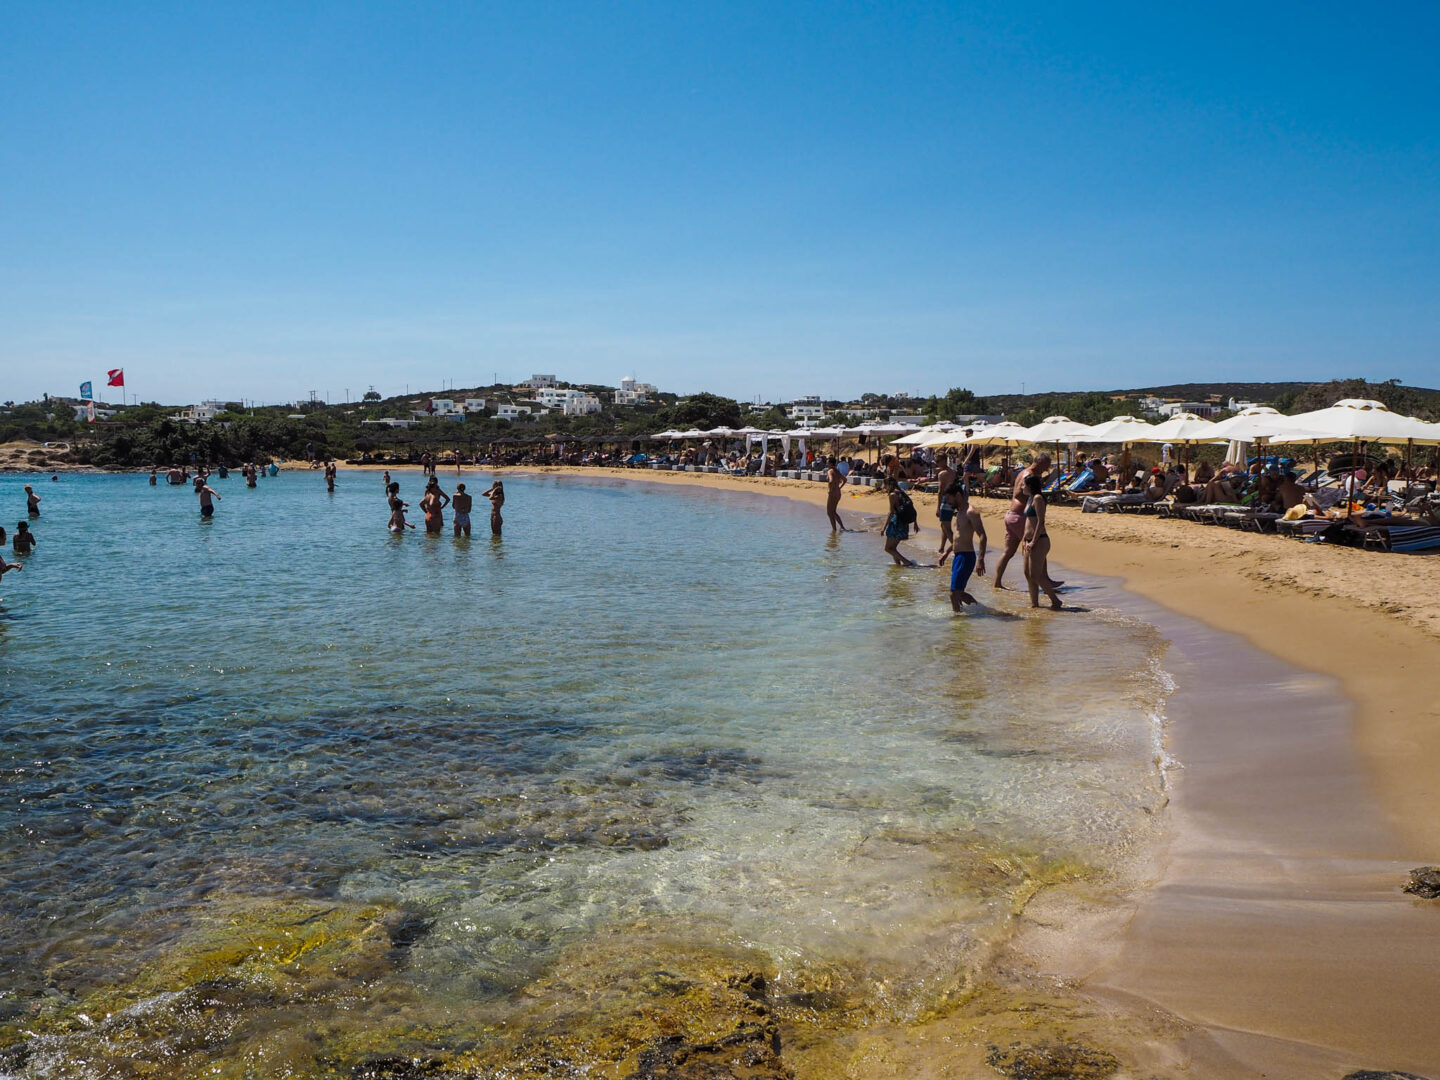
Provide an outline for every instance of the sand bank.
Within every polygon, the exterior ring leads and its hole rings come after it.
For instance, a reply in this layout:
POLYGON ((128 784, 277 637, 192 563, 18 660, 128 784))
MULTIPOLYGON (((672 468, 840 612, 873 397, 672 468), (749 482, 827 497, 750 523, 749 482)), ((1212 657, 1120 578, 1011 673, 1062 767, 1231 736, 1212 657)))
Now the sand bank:
MULTIPOLYGON (((1128 921, 1097 912, 1090 923, 1057 897, 1057 924, 1046 926, 1045 903, 1017 942, 1012 961, 1040 978, 1061 978, 1155 1031, 1168 1024, 1177 1057, 1156 1048, 1150 1066, 1170 1064, 1200 1076, 1337 1076, 1356 1068, 1400 1068, 1440 1074, 1440 1032, 1433 1023, 1433 1003, 1440 992, 1440 904, 1412 899, 1398 891, 1407 868, 1440 858, 1440 663, 1440 593, 1427 584, 1436 566, 1430 559, 1311 545, 1184 522, 1054 508, 1051 523, 1057 565, 1115 580, 1132 594, 1129 609, 1158 624, 1170 640, 1178 689, 1170 704, 1170 748, 1178 760, 1169 843, 1128 921)), ((813 482, 630 470, 532 470, 757 492, 824 506, 824 489, 813 482)), ((846 494, 841 514, 881 515, 884 499, 869 491, 846 494)), ((922 508, 923 548, 939 536, 922 508)), ((1004 502, 981 500, 982 514, 997 520, 1004 502)), ((1022 586, 1019 563, 1011 563, 1010 584, 1022 586)))

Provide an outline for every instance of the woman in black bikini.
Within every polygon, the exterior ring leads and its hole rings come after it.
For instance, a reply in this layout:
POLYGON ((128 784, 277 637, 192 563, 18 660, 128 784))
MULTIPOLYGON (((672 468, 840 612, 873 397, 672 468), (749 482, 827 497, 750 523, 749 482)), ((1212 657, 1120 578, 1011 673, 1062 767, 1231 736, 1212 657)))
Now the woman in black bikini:
POLYGON ((1024 572, 1028 585, 1032 607, 1039 607, 1039 595, 1041 590, 1050 598, 1052 610, 1060 610, 1063 606, 1048 573, 1048 556, 1051 545, 1046 528, 1046 500, 1042 493, 1043 483, 1041 477, 1032 473, 1024 477, 1024 486, 1028 499, 1023 513, 1024 523, 1024 572))

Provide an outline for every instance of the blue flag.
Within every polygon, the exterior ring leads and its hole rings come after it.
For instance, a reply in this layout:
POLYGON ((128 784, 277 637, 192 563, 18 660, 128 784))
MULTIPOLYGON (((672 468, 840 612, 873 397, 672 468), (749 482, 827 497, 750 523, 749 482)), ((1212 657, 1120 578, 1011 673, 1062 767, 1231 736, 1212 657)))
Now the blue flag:
POLYGON ((92 400, 93 396, 92 385, 91 381, 86 381, 80 384, 80 396, 82 400, 92 400))

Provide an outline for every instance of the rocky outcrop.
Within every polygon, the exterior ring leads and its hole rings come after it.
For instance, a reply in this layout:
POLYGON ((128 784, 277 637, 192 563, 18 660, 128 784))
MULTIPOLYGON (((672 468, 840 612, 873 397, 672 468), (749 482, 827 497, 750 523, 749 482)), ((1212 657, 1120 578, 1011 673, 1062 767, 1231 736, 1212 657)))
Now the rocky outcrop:
POLYGON ((1435 899, 1440 898, 1440 867, 1434 866, 1425 866, 1411 870, 1409 881, 1402 887, 1404 892, 1416 895, 1424 899, 1435 899))
POLYGON ((990 1045, 986 1058, 987 1064, 1011 1080, 1103 1080, 1118 1071, 1121 1062, 1108 1052, 1076 1043, 1048 1043, 1035 1045, 1013 1044, 1006 1048, 990 1045))

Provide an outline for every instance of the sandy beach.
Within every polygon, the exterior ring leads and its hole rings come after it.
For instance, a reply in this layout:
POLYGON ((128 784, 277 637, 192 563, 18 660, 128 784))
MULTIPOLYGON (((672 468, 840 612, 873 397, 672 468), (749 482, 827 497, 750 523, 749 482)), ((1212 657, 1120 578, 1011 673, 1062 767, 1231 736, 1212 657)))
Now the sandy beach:
MULTIPOLYGON (((1014 944, 1012 961, 1036 976, 1070 983, 1153 1031, 1165 1028, 1182 1058, 1151 1062, 1206 1076, 1340 1076, 1356 1068, 1440 1071, 1440 1039, 1431 1020, 1440 974, 1434 961, 1440 906, 1401 893, 1408 868, 1440 860, 1440 673, 1429 660, 1440 641, 1440 598, 1424 584, 1432 566, 1422 557, 1393 556, 1134 515, 1087 515, 1059 506, 1050 512, 1055 564, 1123 586, 1136 613, 1155 621, 1170 639, 1178 688, 1169 705, 1170 749, 1177 759, 1168 844, 1128 919, 1089 912, 1060 896, 1041 903, 1014 944), (1051 903, 1073 932, 1056 933, 1043 913, 1051 903), (1275 693, 1255 694, 1270 679, 1275 693)), ((806 481, 585 468, 520 470, 747 491, 824 506, 824 488, 806 481)), ((841 514, 879 515, 883 498, 868 490, 846 494, 841 514)), ((934 540, 933 496, 921 496, 921 550, 934 540)), ((996 538, 1003 500, 979 501, 996 538)), ((1016 562, 1006 575, 1012 588, 1024 585, 1016 562)))

